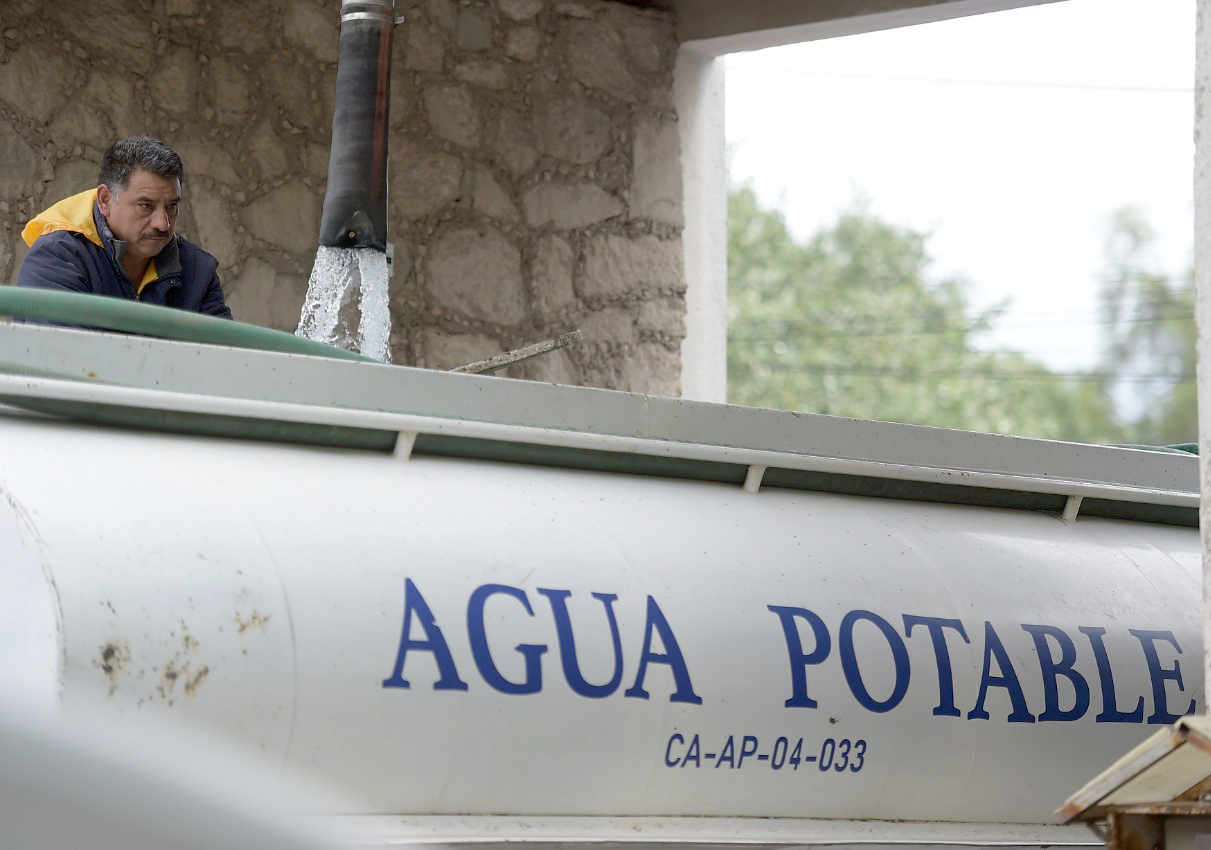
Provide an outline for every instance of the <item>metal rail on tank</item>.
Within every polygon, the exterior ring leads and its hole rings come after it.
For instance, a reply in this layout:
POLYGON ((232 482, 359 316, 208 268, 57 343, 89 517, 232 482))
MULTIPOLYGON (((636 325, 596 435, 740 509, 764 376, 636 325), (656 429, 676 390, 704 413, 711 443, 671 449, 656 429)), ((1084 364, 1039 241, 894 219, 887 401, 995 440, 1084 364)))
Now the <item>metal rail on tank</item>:
POLYGON ((1112 754, 1197 707, 1202 688, 1196 457, 730 407, 629 394, 105 334, 15 326, 0 328, 0 395, 12 406, 0 414, 0 551, 5 566, 0 618, 24 637, 3 649, 27 693, 65 709, 82 705, 198 723, 266 754, 288 771, 318 774, 356 800, 342 821, 366 843, 1026 846, 1097 844, 1089 833, 1053 825, 1053 808, 1112 754), (72 419, 27 413, 51 400, 72 419))

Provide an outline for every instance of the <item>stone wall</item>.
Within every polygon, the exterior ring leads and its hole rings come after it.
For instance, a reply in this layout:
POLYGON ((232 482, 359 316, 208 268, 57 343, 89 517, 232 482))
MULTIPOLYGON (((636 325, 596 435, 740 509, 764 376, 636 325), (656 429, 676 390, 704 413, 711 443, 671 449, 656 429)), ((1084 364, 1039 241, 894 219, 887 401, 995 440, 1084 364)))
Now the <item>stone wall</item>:
MULTIPOLYGON (((680 158, 672 79, 677 47, 671 15, 606 0, 422 0, 397 8, 408 20, 396 30, 392 77, 390 228, 397 262, 391 286, 394 361, 442 369, 580 328, 586 343, 514 368, 514 376, 676 395, 685 312, 680 158)), ((186 201, 179 230, 218 256, 230 304, 238 319, 288 330, 296 326, 315 247, 326 170, 339 29, 338 0, 89 0, 5 0, 0 10, 0 281, 13 281, 24 250, 17 233, 30 216, 54 201, 94 184, 99 153, 115 136, 146 132, 179 148, 187 164, 186 201)))

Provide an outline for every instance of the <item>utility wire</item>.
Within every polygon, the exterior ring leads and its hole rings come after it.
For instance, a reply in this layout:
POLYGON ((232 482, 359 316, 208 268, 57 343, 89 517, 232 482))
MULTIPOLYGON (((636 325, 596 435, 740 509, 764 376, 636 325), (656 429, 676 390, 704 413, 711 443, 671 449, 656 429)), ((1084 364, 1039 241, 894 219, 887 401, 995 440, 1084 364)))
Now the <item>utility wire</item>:
POLYGON ((1143 325, 1194 320, 1193 311, 1183 310, 1155 315, 1142 312, 1113 321, 1067 317, 1062 319, 1056 314, 1054 321, 1025 323, 997 323, 986 326, 975 322, 963 323, 947 318, 936 321, 924 320, 919 327, 910 322, 886 325, 848 326, 791 319, 746 319, 729 323, 729 340, 738 341, 771 342, 786 341, 785 336, 742 336, 731 332, 735 330, 780 330, 794 333, 813 340, 848 338, 917 337, 943 336, 958 333, 980 333, 1011 330, 1037 330, 1080 327, 1096 327, 1126 325, 1143 325))
MULTIPOLYGON (((1121 323, 1090 321, 1084 322, 1067 321, 1048 324, 1021 325, 1017 324, 998 324, 994 326, 986 326, 975 324, 965 326, 956 324, 917 329, 896 329, 820 332, 812 330, 797 330, 798 339, 809 341, 856 338, 869 339, 916 337, 941 337, 956 334, 969 334, 1011 331, 1025 331, 1106 326, 1121 323)), ((730 332, 737 327, 742 331, 750 327, 746 324, 734 323, 729 326, 729 340, 735 342, 789 342, 787 334, 772 336, 742 335, 730 332)), ((1132 319, 1121 324, 1137 325, 1162 324, 1175 321, 1194 320, 1191 312, 1180 315, 1161 317, 1132 319)))
POLYGON ((1136 383, 1149 383, 1164 381, 1175 383, 1193 383, 1196 376, 1185 374, 1163 373, 1126 373, 1090 372, 1084 373, 1026 372, 964 369, 919 369, 835 366, 827 364, 805 364, 794 366, 767 363, 756 366, 753 371, 803 374, 807 376, 817 376, 823 374, 873 378, 880 377, 908 380, 917 380, 930 377, 946 377, 1006 381, 1046 381, 1111 382, 1126 381, 1136 383))

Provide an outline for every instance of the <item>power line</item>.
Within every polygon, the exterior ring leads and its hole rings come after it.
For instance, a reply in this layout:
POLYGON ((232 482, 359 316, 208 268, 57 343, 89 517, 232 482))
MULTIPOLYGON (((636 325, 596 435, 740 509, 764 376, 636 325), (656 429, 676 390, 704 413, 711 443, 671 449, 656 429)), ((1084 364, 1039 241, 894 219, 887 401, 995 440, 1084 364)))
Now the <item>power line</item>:
POLYGON ((1048 89, 1052 90, 1105 91, 1137 93, 1193 94, 1193 87, 1133 85, 1117 85, 1018 80, 1003 80, 939 77, 863 74, 813 71, 788 68, 762 68, 727 63, 727 70, 759 74, 766 73, 797 76, 878 81, 909 82, 951 85, 1048 89))
MULTIPOLYGON (((991 326, 951 324, 918 329, 896 329, 819 332, 808 330, 799 332, 798 339, 809 341, 856 338, 871 339, 914 337, 938 337, 965 333, 969 334, 1011 331, 1026 331, 1109 326, 1117 323, 1098 321, 1066 321, 1047 324, 999 324, 991 326)), ((767 336, 737 335, 730 332, 733 326, 729 326, 728 340, 736 342, 789 342, 787 335, 767 336)), ((1127 324, 1137 325, 1161 324, 1174 321, 1193 320, 1192 313, 1179 315, 1128 320, 1127 324)))
POLYGON ((814 340, 846 338, 866 338, 940 336, 956 333, 969 333, 1014 330, 1038 330, 1064 328, 1109 326, 1126 324, 1141 325, 1193 320, 1193 312, 1187 310, 1155 315, 1141 312, 1115 321, 1089 319, 1079 320, 1069 316, 1063 319, 1056 313, 1054 321, 1042 323, 998 323, 984 327, 977 323, 969 322, 965 324, 945 318, 934 322, 925 320, 919 328, 910 323, 868 326, 856 325, 849 327, 791 319, 740 320, 729 324, 729 340, 740 342, 771 342, 786 341, 784 336, 741 336, 730 333, 734 329, 780 328, 785 331, 792 331, 814 340))
MULTIPOLYGON (((1133 315, 1145 315, 1149 305, 1162 306, 1170 305, 1179 300, 1181 296, 1189 295, 1195 292, 1194 288, 1171 289, 1160 295, 1123 299, 1137 309, 1133 315)), ((1020 321, 1030 319, 1041 319, 1048 320, 1060 316, 1069 317, 1085 315, 1100 315, 1103 311, 1102 304, 1095 304, 1086 309, 1054 311, 1034 311, 1020 314, 1016 318, 1020 321)), ((1011 308, 1011 303, 994 304, 987 306, 962 305, 958 311, 943 310, 943 313, 959 318, 967 317, 968 313, 994 313, 1008 312, 1011 308)), ((729 294, 742 290, 748 292, 754 288, 732 286, 729 294)), ((1048 288, 1055 290, 1063 289, 1064 284, 1055 284, 1048 288)), ((925 291, 930 292, 933 288, 926 286, 925 291)), ((810 286, 806 286, 805 291, 810 292, 810 286)), ((758 321, 782 321, 776 319, 758 321)))
POLYGON ((1194 375, 1167 373, 1126 373, 1090 372, 1082 373, 1028 372, 1000 370, 944 369, 910 369, 886 367, 850 367, 825 364, 804 364, 797 366, 763 363, 756 368, 768 372, 791 373, 801 373, 807 376, 816 376, 824 374, 871 378, 884 377, 906 380, 919 380, 924 377, 949 377, 1014 381, 1131 382, 1136 383, 1171 382, 1176 384, 1193 383, 1195 379, 1194 375))
MULTIPOLYGON (((1196 290, 1189 288, 1176 290, 1169 290, 1163 294, 1125 299, 1129 305, 1137 309, 1125 316, 1123 320, 1129 320, 1133 316, 1151 316, 1150 310, 1154 308, 1167 308, 1171 311, 1179 296, 1193 294, 1196 290)), ((1022 314, 1018 319, 1051 319, 1062 316, 1068 318, 1075 316, 1096 316, 1104 313, 1104 305, 1096 304, 1087 309, 1034 312, 1022 314)), ((969 312, 996 314, 1009 308, 996 305, 983 308, 974 308, 969 305, 963 305, 957 310, 940 310, 929 308, 918 308, 917 312, 929 313, 922 318, 933 318, 933 314, 940 313, 943 317, 966 318, 969 312)), ((801 323, 807 320, 770 318, 748 320, 757 323, 775 323, 790 322, 801 323)), ((1193 308, 1181 307, 1178 314, 1171 314, 1175 319, 1193 315, 1193 308)), ((873 318, 869 316, 858 316, 852 318, 865 321, 873 318)))

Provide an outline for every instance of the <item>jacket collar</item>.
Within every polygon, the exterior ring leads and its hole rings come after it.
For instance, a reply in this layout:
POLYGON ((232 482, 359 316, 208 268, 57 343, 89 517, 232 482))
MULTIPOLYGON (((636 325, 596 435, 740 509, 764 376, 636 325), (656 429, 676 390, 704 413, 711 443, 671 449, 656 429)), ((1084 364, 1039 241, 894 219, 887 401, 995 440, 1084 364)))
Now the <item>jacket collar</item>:
POLYGON ((30 248, 40 236, 60 231, 66 231, 80 234, 99 247, 105 248, 97 229, 95 211, 96 189, 94 188, 59 201, 32 219, 22 231, 22 238, 30 248))

